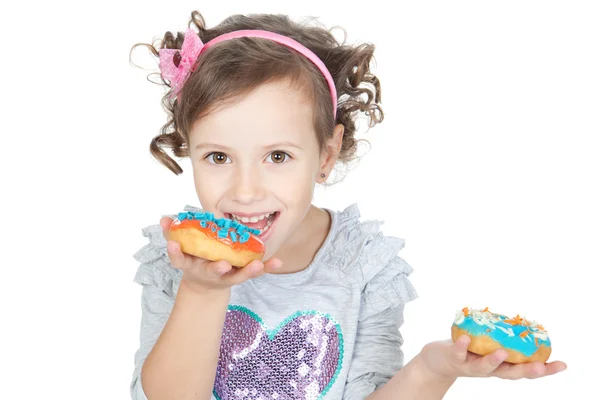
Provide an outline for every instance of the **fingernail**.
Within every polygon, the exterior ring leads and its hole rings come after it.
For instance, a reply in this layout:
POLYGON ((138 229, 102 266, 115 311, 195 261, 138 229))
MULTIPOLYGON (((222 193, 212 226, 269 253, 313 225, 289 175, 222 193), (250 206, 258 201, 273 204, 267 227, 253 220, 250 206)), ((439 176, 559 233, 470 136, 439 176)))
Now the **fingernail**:
POLYGON ((567 369, 567 367, 565 363, 564 365, 560 365, 558 369, 559 372, 561 372, 567 369))
POLYGON ((470 343, 470 338, 467 336, 461 336, 457 341, 460 347, 468 347, 468 346, 470 343))
POLYGON ((222 275, 226 273, 227 271, 228 273, 228 268, 223 266, 217 269, 217 273, 220 275, 222 275))

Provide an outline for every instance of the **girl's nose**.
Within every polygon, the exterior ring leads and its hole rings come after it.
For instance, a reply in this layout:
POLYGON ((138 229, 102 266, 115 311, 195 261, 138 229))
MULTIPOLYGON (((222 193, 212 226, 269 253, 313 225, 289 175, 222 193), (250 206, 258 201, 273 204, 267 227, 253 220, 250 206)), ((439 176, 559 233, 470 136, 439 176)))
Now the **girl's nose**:
POLYGON ((259 172, 252 169, 246 168, 236 171, 236 178, 234 181, 232 190, 233 196, 233 200, 238 203, 249 204, 256 201, 262 200, 265 196, 266 191, 261 180, 259 172))

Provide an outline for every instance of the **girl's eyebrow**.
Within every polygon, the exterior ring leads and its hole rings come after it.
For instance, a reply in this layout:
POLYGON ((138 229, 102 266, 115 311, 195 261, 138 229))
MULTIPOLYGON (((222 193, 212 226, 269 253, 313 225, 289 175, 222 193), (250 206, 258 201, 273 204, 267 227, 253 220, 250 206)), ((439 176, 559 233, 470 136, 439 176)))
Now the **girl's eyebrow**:
POLYGON ((195 147, 195 149, 208 148, 214 148, 224 150, 228 150, 228 147, 216 144, 210 143, 201 143, 195 147))
POLYGON ((283 141, 285 142, 279 142, 272 145, 266 146, 265 145, 265 149, 274 149, 282 147, 292 147, 301 150, 303 150, 304 149, 300 146, 292 142, 288 141, 283 141))

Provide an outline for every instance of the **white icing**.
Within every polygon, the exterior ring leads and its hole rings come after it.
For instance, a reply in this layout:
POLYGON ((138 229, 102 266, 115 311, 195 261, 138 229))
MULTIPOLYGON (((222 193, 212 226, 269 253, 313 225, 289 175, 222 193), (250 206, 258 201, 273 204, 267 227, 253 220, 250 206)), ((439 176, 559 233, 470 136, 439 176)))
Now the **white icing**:
POLYGON ((459 325, 464 321, 464 314, 462 311, 458 311, 455 316, 454 324, 459 325))
POLYGON ((510 337, 514 336, 514 332, 513 332, 512 328, 505 328, 499 325, 496 327, 501 330, 505 333, 510 337))
MULTIPOLYGON (((497 323, 503 321, 503 318, 488 311, 479 310, 468 308, 468 314, 476 324, 490 328, 488 331, 498 328, 510 337, 514 337, 515 333, 511 327, 506 328, 500 325, 494 325, 497 323)), ((518 321, 522 321, 522 325, 526 325, 528 334, 524 336, 519 335, 524 342, 533 342, 535 338, 543 340, 548 340, 548 334, 542 326, 536 321, 529 322, 524 316, 518 321)), ((459 325, 464 322, 465 318, 464 311, 462 310, 456 312, 454 323, 459 325)))
POLYGON ((539 339, 546 340, 548 339, 548 333, 545 331, 537 330, 539 331, 532 332, 533 336, 539 339))
POLYGON ((491 329, 495 329, 496 327, 495 323, 499 322, 500 318, 497 317, 488 311, 473 311, 472 316, 473 320, 479 325, 485 325, 491 329))

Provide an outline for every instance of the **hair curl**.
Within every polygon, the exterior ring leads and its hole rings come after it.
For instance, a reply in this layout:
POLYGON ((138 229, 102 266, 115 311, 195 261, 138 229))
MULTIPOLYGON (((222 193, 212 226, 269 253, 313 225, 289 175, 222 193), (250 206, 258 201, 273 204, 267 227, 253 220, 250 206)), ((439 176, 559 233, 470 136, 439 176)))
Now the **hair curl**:
MULTIPOLYGON (((161 133, 151 140, 150 153, 176 175, 184 171, 163 149, 168 148, 178 157, 188 157, 188 137, 193 123, 217 104, 231 100, 248 93, 262 84, 287 79, 305 92, 313 105, 313 122, 319 145, 323 149, 325 142, 332 134, 336 124, 342 124, 344 128, 343 140, 338 160, 346 164, 355 159, 357 150, 356 125, 358 114, 364 113, 368 118, 370 128, 383 120, 380 82, 370 69, 375 47, 371 43, 352 46, 337 41, 330 30, 317 26, 292 21, 288 16, 267 14, 235 15, 229 17, 213 28, 207 28, 203 16, 197 11, 193 11, 188 26, 194 25, 201 40, 205 43, 218 36, 235 30, 258 29, 270 31, 292 38, 311 50, 322 60, 332 75, 338 94, 337 118, 334 124, 330 93, 326 80, 312 62, 292 49, 262 38, 241 38, 224 42, 208 50, 199 58, 195 69, 182 88, 178 99, 170 100, 171 88, 161 101, 168 116, 168 122, 161 127, 161 133)), ((138 43, 132 47, 131 52, 138 46, 145 46, 158 58, 160 49, 181 49, 185 32, 167 32, 157 44, 138 43)), ((170 83, 159 75, 160 83, 170 88, 170 83)))

